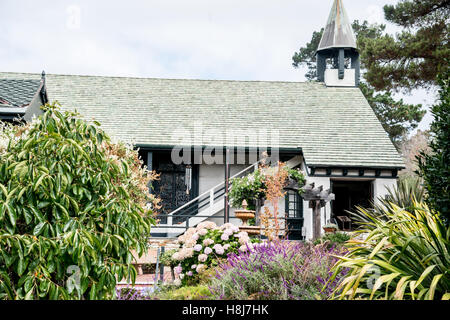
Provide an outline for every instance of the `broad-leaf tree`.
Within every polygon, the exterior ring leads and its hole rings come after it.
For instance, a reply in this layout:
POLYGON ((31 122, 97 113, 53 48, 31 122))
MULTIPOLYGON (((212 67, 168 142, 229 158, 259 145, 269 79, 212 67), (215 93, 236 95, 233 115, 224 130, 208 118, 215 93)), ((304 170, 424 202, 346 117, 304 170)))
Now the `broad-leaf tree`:
POLYGON ((126 277, 134 281, 137 272, 132 265, 132 249, 142 254, 146 249, 150 228, 154 221, 151 209, 145 206, 149 201, 147 186, 148 177, 147 172, 141 165, 136 152, 122 144, 112 143, 106 134, 96 124, 83 121, 76 113, 60 112, 52 105, 40 118, 25 126, 0 132, 0 182, 0 299, 106 299, 114 297, 116 282, 126 277))
MULTIPOLYGON (((425 113, 421 104, 414 105, 405 103, 402 99, 395 99, 390 91, 378 92, 367 82, 361 81, 360 86, 361 90, 391 139, 394 143, 398 147, 403 137, 416 128, 422 119, 425 113)), ((316 68, 316 58, 315 54, 321 39, 324 29, 313 33, 311 41, 297 51, 292 58, 294 67, 306 66, 308 70, 304 77, 311 81, 317 79, 316 68)), ((369 24, 366 20, 361 24, 357 19, 352 25, 357 39, 358 47, 361 49, 363 43, 368 39, 376 39, 383 36, 385 29, 385 25, 373 24, 369 24)), ((364 55, 362 55, 361 64, 361 68, 364 75, 366 66, 364 55)))

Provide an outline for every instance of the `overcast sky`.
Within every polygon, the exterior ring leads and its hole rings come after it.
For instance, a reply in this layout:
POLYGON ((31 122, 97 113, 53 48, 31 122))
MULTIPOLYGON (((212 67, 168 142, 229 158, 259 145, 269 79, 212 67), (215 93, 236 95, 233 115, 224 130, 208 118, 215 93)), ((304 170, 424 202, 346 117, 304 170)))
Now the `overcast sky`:
MULTIPOLYGON (((129 0, 125 1, 99 0, 71 1, 57 0, 0 0, 0 70, 18 72, 40 72, 44 70, 48 73, 168 78, 298 81, 304 81, 304 71, 293 68, 291 58, 294 52, 310 40, 312 32, 324 26, 332 4, 332 0, 258 0, 129 0)), ((397 0, 344 0, 350 20, 366 20, 380 23, 384 22, 382 6, 397 0)), ((409 102, 431 104, 434 100, 433 94, 420 91, 404 98, 409 102)), ((427 115, 420 127, 427 128, 431 117, 427 115)), ((389 26, 387 30, 396 31, 395 26, 389 26)))

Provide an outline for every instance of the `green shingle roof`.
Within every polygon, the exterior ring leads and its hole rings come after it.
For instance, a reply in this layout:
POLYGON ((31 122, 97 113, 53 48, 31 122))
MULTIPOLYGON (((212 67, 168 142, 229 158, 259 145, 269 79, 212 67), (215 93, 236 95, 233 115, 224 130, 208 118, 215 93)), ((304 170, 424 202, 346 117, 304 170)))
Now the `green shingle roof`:
POLYGON ((3 105, 7 105, 13 107, 19 107, 28 105, 32 100, 34 96, 38 90, 40 86, 41 81, 39 78, 35 79, 22 79, 0 79, 0 100, 3 105))
MULTIPOLYGON (((64 108, 77 110, 87 118, 99 121, 108 133, 120 139, 142 146, 162 146, 184 144, 173 134, 184 130, 193 134, 195 124, 201 123, 204 135, 209 141, 202 140, 202 145, 219 145, 212 137, 224 136, 227 129, 237 130, 242 129, 256 132, 260 129, 279 131, 279 148, 302 148, 307 164, 318 166, 355 166, 389 168, 404 167, 403 162, 359 88, 346 88, 328 87, 320 83, 204 80, 163 79, 62 75, 47 74, 46 81, 48 96, 50 101, 58 100, 64 108)), ((39 74, 0 73, 0 78, 39 79, 39 74)))

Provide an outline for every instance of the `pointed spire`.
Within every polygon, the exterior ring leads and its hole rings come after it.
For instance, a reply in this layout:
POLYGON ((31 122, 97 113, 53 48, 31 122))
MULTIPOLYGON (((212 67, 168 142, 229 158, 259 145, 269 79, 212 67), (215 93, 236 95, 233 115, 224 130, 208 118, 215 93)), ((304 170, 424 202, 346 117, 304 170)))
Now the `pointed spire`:
POLYGON ((321 40, 317 51, 325 50, 332 48, 357 48, 356 39, 352 27, 350 23, 345 9, 342 0, 334 0, 334 2, 321 40))

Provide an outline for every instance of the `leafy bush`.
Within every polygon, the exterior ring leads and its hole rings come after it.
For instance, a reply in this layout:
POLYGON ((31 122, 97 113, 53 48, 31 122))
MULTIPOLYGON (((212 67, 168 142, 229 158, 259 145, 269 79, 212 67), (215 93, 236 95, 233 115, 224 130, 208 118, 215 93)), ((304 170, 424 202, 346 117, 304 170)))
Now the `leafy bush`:
POLYGON ((210 299, 211 293, 208 287, 204 285, 198 285, 196 286, 188 286, 177 288, 169 290, 165 290, 156 294, 156 298, 162 300, 201 300, 210 299))
MULTIPOLYGON (((234 208, 241 208, 243 200, 247 201, 249 210, 255 210, 255 206, 256 200, 266 198, 267 184, 276 173, 277 171, 272 167, 262 164, 257 170, 241 178, 234 178, 230 180, 231 186, 229 195, 231 204, 234 208)), ((299 169, 293 169, 288 167, 283 163, 279 163, 281 170, 286 170, 287 176, 298 184, 300 194, 304 193, 301 187, 305 185, 306 179, 303 172, 299 169)), ((288 180, 284 179, 287 185, 288 180)), ((281 188, 286 186, 282 185, 281 188)))
POLYGON ((226 258, 227 254, 241 251, 245 251, 253 246, 252 243, 258 241, 255 239, 250 239, 246 232, 240 232, 238 227, 228 223, 218 227, 212 222, 202 222, 195 228, 191 228, 178 238, 179 242, 183 243, 183 247, 178 251, 172 255, 172 259, 178 262, 179 265, 175 268, 176 273, 180 274, 181 281, 184 285, 198 283, 200 279, 199 276, 203 273, 210 267, 214 267, 218 265, 220 259, 226 258))
POLYGON ((146 250, 150 228, 154 221, 151 210, 144 207, 149 200, 147 185, 149 177, 138 158, 137 152, 121 144, 114 144, 96 123, 91 124, 81 119, 76 113, 60 112, 51 106, 40 118, 25 126, 16 128, 13 136, 2 134, 9 137, 0 160, 0 299, 75 299, 79 298, 102 299, 114 296, 117 278, 129 277, 133 280, 137 274, 131 264, 132 256, 130 250, 134 249, 140 254, 146 250))
MULTIPOLYGON (((380 220, 369 211, 361 208, 360 212, 366 216, 371 225, 370 232, 365 240, 350 240, 347 245, 349 251, 347 255, 343 256, 334 269, 334 274, 338 276, 343 268, 350 268, 351 271, 334 292, 333 297, 354 299, 358 298, 369 299, 450 299, 450 232, 439 216, 435 214, 423 203, 414 203, 414 210, 408 211, 392 203, 385 212, 388 221, 380 220)), ((362 229, 359 233, 368 232, 362 229)), ((330 281, 336 279, 332 277, 330 281)))
POLYGON ((160 257, 160 263, 165 266, 174 267, 178 264, 178 262, 172 258, 173 254, 178 251, 176 249, 172 249, 172 250, 165 251, 160 257))
POLYGON ((219 267, 215 278, 211 280, 210 289, 215 299, 248 300, 299 300, 325 299, 333 290, 338 281, 339 276, 322 291, 323 285, 331 275, 330 269, 337 260, 333 255, 341 253, 341 249, 329 248, 321 245, 315 246, 309 243, 300 242, 278 241, 256 244, 253 249, 243 253, 229 255, 227 261, 219 267))
POLYGON ((334 233, 327 233, 323 236, 321 238, 317 239, 313 242, 315 246, 316 245, 326 243, 328 247, 330 247, 338 245, 342 245, 347 242, 351 238, 350 235, 344 232, 336 232, 334 233))
POLYGON ((231 186, 229 194, 230 199, 232 207, 237 208, 242 208, 242 203, 245 199, 247 201, 249 210, 254 210, 255 206, 256 200, 264 198, 265 194, 264 176, 261 170, 257 170, 241 178, 236 178, 230 179, 231 186))
POLYGON ((289 178, 295 181, 300 189, 298 191, 301 196, 304 192, 304 190, 300 187, 303 187, 306 183, 306 179, 304 173, 299 169, 288 168, 287 171, 288 169, 289 178))
POLYGON ((430 131, 431 135, 431 154, 422 153, 419 159, 419 174, 423 177, 426 190, 428 191, 426 200, 433 209, 443 215, 448 227, 450 220, 450 126, 450 70, 449 61, 447 61, 447 65, 438 79, 438 85, 440 86, 439 95, 439 103, 433 106, 431 110, 435 120, 432 122, 430 131))

